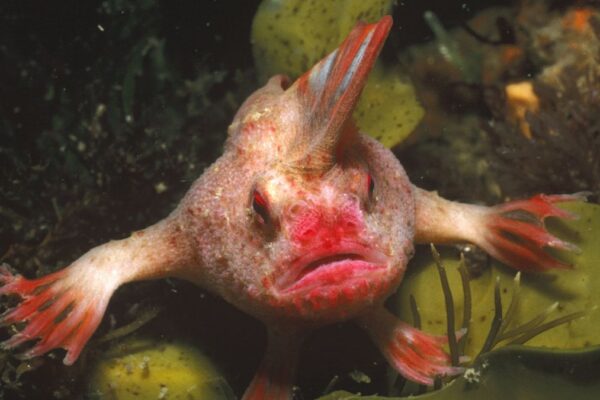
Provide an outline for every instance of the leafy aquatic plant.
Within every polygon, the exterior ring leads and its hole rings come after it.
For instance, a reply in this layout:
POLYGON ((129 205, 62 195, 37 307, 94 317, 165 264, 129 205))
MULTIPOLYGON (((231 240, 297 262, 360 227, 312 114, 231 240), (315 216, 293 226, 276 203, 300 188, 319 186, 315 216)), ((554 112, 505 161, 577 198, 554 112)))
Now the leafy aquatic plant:
MULTIPOLYGON (((521 346, 512 346, 489 352, 481 357, 459 377, 440 390, 417 396, 411 396, 410 399, 436 400, 477 400, 484 399, 495 400, 516 399, 539 400, 561 400, 567 398, 586 400, 595 400, 600 389, 600 380, 597 376, 597 372, 600 367, 600 346, 582 350, 544 350, 521 346)), ((407 399, 407 397, 362 396, 344 391, 335 391, 317 400, 380 400, 407 399)))

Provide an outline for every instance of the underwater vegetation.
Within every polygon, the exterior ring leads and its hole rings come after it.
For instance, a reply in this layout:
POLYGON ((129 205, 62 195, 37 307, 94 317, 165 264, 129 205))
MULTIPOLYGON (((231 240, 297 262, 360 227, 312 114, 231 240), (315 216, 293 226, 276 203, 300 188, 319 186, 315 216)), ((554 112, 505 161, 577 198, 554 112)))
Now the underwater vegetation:
POLYGON ((235 399, 234 394, 222 375, 211 361, 195 347, 184 343, 158 342, 146 339, 131 339, 114 346, 103 354, 92 372, 86 395, 90 399, 118 399, 122 400, 155 398, 162 399, 212 399, 216 400, 235 399))
POLYGON ((593 2, 566 2, 522 1, 511 7, 493 7, 483 11, 459 27, 448 29, 436 18, 429 19, 437 39, 431 43, 411 47, 399 58, 407 64, 419 98, 427 110, 425 117, 412 136, 417 142, 398 150, 409 172, 414 168, 422 174, 422 185, 439 189, 441 193, 453 198, 491 202, 506 198, 539 192, 562 191, 569 192, 585 190, 598 194, 599 170, 598 97, 600 90, 598 78, 598 31, 599 11, 593 2))
MULTIPOLYGON (((511 96, 507 93, 487 93, 490 97, 496 95, 496 99, 488 102, 493 118, 488 122, 486 129, 496 150, 495 154, 497 161, 495 165, 502 177, 503 186, 513 185, 512 192, 561 190, 568 191, 591 190, 596 196, 600 195, 600 78, 600 11, 592 8, 573 9, 561 16, 556 16, 545 25, 540 27, 528 41, 524 57, 538 61, 539 72, 527 81, 532 87, 533 91, 525 101, 529 104, 522 118, 528 131, 523 133, 518 124, 506 118, 507 110, 511 105, 511 96), (511 165, 515 163, 524 166, 518 177, 511 165), (506 101, 502 104, 503 96, 506 101)), ((522 22, 530 23, 531 18, 522 22)))
MULTIPOLYGON (((8 85, 2 85, 0 116, 0 261, 16 265, 25 276, 40 276, 62 266, 89 247, 135 230, 170 210, 187 186, 220 152, 228 123, 243 99, 267 73, 269 66, 216 62, 196 49, 193 59, 178 59, 181 44, 198 38, 171 33, 160 15, 178 13, 162 2, 110 0, 96 3, 89 28, 71 47, 59 47, 59 56, 66 58, 83 50, 84 58, 71 66, 48 54, 40 32, 28 34, 29 54, 17 52, 16 28, 24 14, 12 13, 13 19, 0 28, 7 45, 0 47, 0 53, 12 62, 0 66, 8 85), (97 56, 98 48, 110 49, 110 57, 97 56)), ((439 42, 429 45, 429 55, 413 49, 380 66, 366 90, 361 128, 376 135, 390 147, 404 140, 426 111, 425 120, 398 150, 401 160, 410 160, 410 174, 451 197, 486 202, 538 192, 600 191, 598 31, 594 7, 584 19, 583 31, 572 32, 582 18, 566 7, 551 8, 534 2, 521 2, 520 8, 488 11, 489 19, 503 23, 468 24, 477 33, 500 43, 489 44, 460 29, 466 39, 447 38, 480 50, 480 58, 467 51, 466 61, 484 60, 468 67, 469 77, 451 61, 435 63, 446 85, 430 69, 421 69, 426 59, 439 51, 439 42), (526 111, 516 119, 506 87, 522 80, 529 82, 533 92, 525 96, 526 111), (582 44, 577 50, 552 50, 560 42, 582 44)), ((505 314, 510 307, 515 277, 500 265, 466 254, 473 300, 473 322, 462 351, 472 357, 472 373, 423 396, 445 398, 549 398, 569 395, 575 398, 597 398, 598 378, 589 374, 600 367, 598 349, 573 350, 598 344, 593 335, 597 330, 596 294, 597 242, 589 241, 600 228, 590 223, 598 213, 592 204, 577 211, 582 218, 572 226, 583 253, 574 262, 576 269, 539 283, 536 276, 521 276, 520 299, 512 316, 513 328, 536 318, 559 300, 545 322, 587 309, 594 311, 530 339, 528 344, 562 350, 509 347, 478 356, 493 322, 495 284, 497 275, 505 314)), ((103 358, 106 345, 97 343, 82 364, 67 371, 53 358, 22 362, 0 350, 0 398, 68 398, 84 391, 94 360, 103 358)), ((420 254, 392 306, 408 321, 412 321, 411 294, 425 329, 445 333, 444 292, 438 286, 437 266, 430 254, 420 254), (437 295, 430 297, 432 280, 437 295)), ((139 295, 177 310, 189 307, 185 300, 175 300, 175 291, 190 303, 197 302, 196 290, 172 281, 124 288, 111 308, 114 317, 104 324, 100 336, 139 318, 139 295)), ((325 393, 341 387, 357 392, 396 395, 421 392, 422 388, 401 387, 402 381, 382 386, 371 365, 382 362, 367 354, 338 369, 335 383, 331 369, 323 371, 331 386, 301 388, 304 393, 325 393)), ((313 19, 335 47, 362 11, 376 19, 395 3, 387 1, 365 2, 347 1, 337 9, 335 24, 322 23, 307 7, 304 18, 313 19)), ((462 289, 457 251, 441 252, 454 298, 457 325, 462 324, 462 289)), ((233 365, 225 367, 225 376, 232 385, 243 385, 255 360, 238 360, 232 350, 233 365)), ((271 68, 294 75, 326 48, 294 53, 300 60, 271 68)), ((171 320, 160 314, 142 327, 157 331, 171 320)), ((308 28, 283 22, 293 33, 309 41, 308 28)), ((235 348, 257 345, 242 338, 227 337, 235 348)), ((358 398, 357 394, 334 392, 324 399, 358 398)), ((318 373, 322 353, 306 362, 318 373)), ((257 2, 250 2, 246 9, 224 6, 251 15, 257 2)), ((176 336, 189 326, 181 322, 168 333, 176 336)), ((254 58, 267 64, 276 58, 263 54, 254 58)), ((308 372, 301 385, 308 386, 314 376, 308 372)), ((249 26, 239 43, 248 43, 249 26)), ((216 312, 212 321, 226 318, 216 312)))
POLYGON ((521 346, 511 346, 482 356, 460 377, 448 384, 440 390, 415 396, 404 397, 373 395, 362 396, 345 391, 336 391, 319 398, 319 400, 353 400, 416 399, 439 400, 478 400, 482 399, 501 400, 506 398, 536 400, 574 398, 588 400, 595 400, 600 389, 594 369, 598 367, 600 360, 600 350, 566 352, 562 351, 544 350, 521 346), (579 377, 571 380, 561 379, 566 373, 579 377))

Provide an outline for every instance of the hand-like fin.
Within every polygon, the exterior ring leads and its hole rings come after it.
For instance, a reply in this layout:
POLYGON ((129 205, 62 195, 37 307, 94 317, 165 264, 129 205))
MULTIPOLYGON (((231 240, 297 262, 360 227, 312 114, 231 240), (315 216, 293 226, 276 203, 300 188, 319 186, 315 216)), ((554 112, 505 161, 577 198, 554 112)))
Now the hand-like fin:
POLYGON ((544 250, 550 248, 576 252, 580 250, 573 244, 559 239, 547 231, 544 222, 547 217, 556 217, 566 219, 576 219, 578 216, 555 206, 555 203, 579 201, 585 201, 588 193, 583 192, 574 194, 550 195, 540 194, 526 200, 518 200, 492 207, 484 220, 485 226, 478 244, 492 256, 508 265, 520 270, 537 272, 552 269, 565 269, 573 267, 560 260, 553 254, 544 250), (524 212, 530 215, 530 220, 522 220, 506 215, 514 212, 524 212))
POLYGON ((73 364, 99 324, 105 311, 111 295, 115 287, 109 283, 94 285, 90 285, 91 279, 82 279, 81 269, 67 268, 41 278, 30 280, 11 273, 7 266, 3 265, 0 269, 0 295, 17 294, 23 299, 20 303, 0 316, 0 326, 27 321, 27 325, 22 330, 0 344, 2 349, 13 349, 28 341, 39 340, 34 346, 20 355, 23 359, 27 359, 39 356, 55 348, 61 347, 68 350, 63 362, 68 365, 73 364))

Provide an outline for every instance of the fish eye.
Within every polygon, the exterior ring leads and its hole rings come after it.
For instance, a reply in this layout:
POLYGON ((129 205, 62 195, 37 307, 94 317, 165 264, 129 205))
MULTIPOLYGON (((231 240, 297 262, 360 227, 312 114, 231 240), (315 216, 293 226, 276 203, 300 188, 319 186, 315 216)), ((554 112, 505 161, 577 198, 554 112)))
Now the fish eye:
POLYGON ((254 189, 252 195, 252 208, 259 222, 263 224, 269 224, 270 220, 269 209, 267 201, 263 195, 256 189, 254 189))
POLYGON ((369 198, 372 198, 374 192, 375 186, 374 180, 371 174, 369 174, 371 173, 367 174, 367 187, 369 198))

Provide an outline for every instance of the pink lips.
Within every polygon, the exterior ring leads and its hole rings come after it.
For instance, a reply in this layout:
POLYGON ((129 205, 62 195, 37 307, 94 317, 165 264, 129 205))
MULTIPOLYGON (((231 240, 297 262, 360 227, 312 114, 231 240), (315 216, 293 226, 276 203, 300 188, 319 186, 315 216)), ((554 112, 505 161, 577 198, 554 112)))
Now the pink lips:
POLYGON ((385 269, 387 262, 387 257, 382 253, 360 244, 354 243, 346 243, 327 248, 310 249, 302 256, 293 261, 282 274, 274 279, 275 286, 283 293, 288 293, 307 290, 319 286, 336 286, 344 284, 349 284, 358 279, 363 279, 377 270, 385 269))

